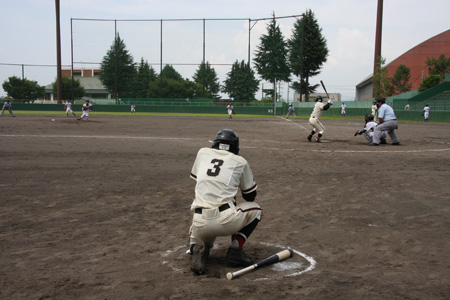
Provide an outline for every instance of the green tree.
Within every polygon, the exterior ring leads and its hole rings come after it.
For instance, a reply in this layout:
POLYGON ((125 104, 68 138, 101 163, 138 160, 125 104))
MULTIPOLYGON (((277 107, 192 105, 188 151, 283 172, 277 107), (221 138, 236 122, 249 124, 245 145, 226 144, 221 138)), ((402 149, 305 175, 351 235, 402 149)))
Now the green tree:
POLYGON ((388 97, 394 94, 391 77, 390 79, 387 75, 389 71, 385 65, 385 58, 379 57, 376 64, 375 72, 372 79, 374 88, 374 97, 379 98, 388 97))
POLYGON ((230 96, 233 100, 238 101, 251 101, 255 99, 255 95, 258 90, 259 85, 259 81, 255 77, 255 73, 248 63, 245 63, 243 59, 240 63, 237 60, 232 66, 231 71, 227 74, 222 91, 230 96))
MULTIPOLYGON (((63 75, 62 80, 62 99, 67 100, 72 99, 72 78, 63 75)), ((85 96, 85 91, 84 87, 82 87, 80 82, 79 80, 74 78, 73 81, 73 97, 76 98, 80 98, 84 96, 85 96)), ((56 100, 57 90, 57 81, 55 80, 52 85, 53 90, 52 92, 56 100)))
POLYGON ((213 95, 213 98, 218 99, 220 98, 219 94, 220 90, 220 85, 215 69, 211 67, 209 63, 207 61, 206 63, 202 62, 199 66, 199 67, 196 71, 193 77, 194 82, 200 83, 203 87, 213 95))
POLYGON ((110 49, 104 57, 101 63, 101 70, 100 79, 103 84, 116 98, 120 97, 132 97, 133 83, 135 82, 136 68, 132 56, 126 48, 124 41, 120 37, 118 33, 110 49))
POLYGON ((397 68, 397 69, 392 80, 392 85, 394 93, 404 93, 411 90, 412 83, 409 83, 410 77, 410 70, 406 65, 402 64, 397 68))
POLYGON ((301 95, 305 94, 305 99, 308 99, 309 93, 313 93, 319 85, 318 84, 311 86, 309 83, 309 78, 318 75, 323 65, 327 60, 329 51, 328 49, 326 40, 322 33, 322 31, 314 14, 311 10, 307 10, 301 19, 298 19, 294 25, 292 36, 288 41, 289 51, 289 61, 292 72, 295 76, 299 77, 299 82, 292 84, 293 88, 301 95))
POLYGON ((273 14, 272 20, 267 27, 267 34, 261 36, 259 45, 258 45, 254 60, 256 69, 261 78, 274 84, 274 100, 276 103, 276 85, 277 81, 282 81, 289 82, 290 72, 291 72, 287 62, 288 51, 287 44, 281 32, 279 25, 276 24, 275 14, 273 14))
POLYGON ((205 97, 213 97, 209 92, 205 90, 201 84, 185 79, 170 65, 166 65, 162 70, 160 75, 156 79, 155 81, 151 81, 147 93, 147 98, 182 98, 205 97))
POLYGON ((434 74, 436 75, 430 75, 425 77, 423 81, 421 83, 418 90, 420 92, 422 92, 441 83, 442 79, 440 75, 438 74, 434 74))
POLYGON ((154 69, 150 66, 149 66, 148 62, 141 58, 141 61, 138 68, 133 90, 133 98, 146 98, 150 82, 156 80, 157 76, 157 75, 154 69))
POLYGON ((10 97, 14 99, 35 100, 39 98, 43 98, 45 95, 45 87, 38 85, 37 81, 26 80, 26 78, 22 79, 16 76, 12 76, 3 82, 2 86, 8 97, 10 97))
POLYGON ((444 54, 441 54, 438 59, 434 58, 434 57, 426 59, 425 63, 428 67, 428 73, 431 75, 439 75, 441 76, 441 80, 442 82, 445 78, 445 73, 450 73, 450 57, 446 58, 444 54))

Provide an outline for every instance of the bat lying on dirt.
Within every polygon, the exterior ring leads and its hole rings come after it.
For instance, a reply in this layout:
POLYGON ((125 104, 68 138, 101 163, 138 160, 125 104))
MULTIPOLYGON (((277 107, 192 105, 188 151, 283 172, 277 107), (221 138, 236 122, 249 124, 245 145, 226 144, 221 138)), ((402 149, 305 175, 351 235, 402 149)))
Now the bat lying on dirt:
POLYGON ((228 272, 226 276, 228 280, 232 280, 232 279, 242 275, 250 272, 258 268, 271 264, 281 261, 290 257, 294 254, 292 249, 288 249, 279 252, 265 259, 260 262, 247 267, 243 269, 239 270, 235 272, 228 272))

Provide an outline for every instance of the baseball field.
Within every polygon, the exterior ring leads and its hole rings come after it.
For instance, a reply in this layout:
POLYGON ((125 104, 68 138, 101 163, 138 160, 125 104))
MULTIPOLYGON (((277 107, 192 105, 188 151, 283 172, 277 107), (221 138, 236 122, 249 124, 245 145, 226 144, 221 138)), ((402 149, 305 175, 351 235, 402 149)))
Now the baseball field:
POLYGON ((79 121, 62 115, 36 115, 18 114, 16 118, 5 115, 0 118, 0 299, 331 299, 450 299, 450 123, 399 122, 397 133, 401 146, 386 145, 368 147, 363 136, 354 137, 354 131, 363 128, 364 118, 321 119, 326 129, 321 144, 308 142, 306 138, 311 130, 306 119, 260 118, 217 116, 125 116, 91 115, 91 122, 79 121), (188 232, 192 216, 190 209, 195 183, 189 176, 198 148, 210 146, 216 132, 224 128, 234 129, 240 137, 240 154, 248 160, 259 187, 256 200, 264 210, 263 218, 245 246, 244 251, 257 262, 288 247, 294 251, 294 256, 229 281, 226 274, 240 269, 226 265, 225 256, 230 237, 220 237, 208 260, 207 275, 196 276, 189 269, 188 232))

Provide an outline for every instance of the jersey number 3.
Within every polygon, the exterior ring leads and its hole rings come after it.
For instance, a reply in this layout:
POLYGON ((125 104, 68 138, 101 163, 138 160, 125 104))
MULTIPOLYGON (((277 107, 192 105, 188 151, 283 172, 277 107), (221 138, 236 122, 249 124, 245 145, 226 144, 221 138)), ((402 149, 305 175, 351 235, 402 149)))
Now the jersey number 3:
POLYGON ((223 160, 215 159, 214 158, 211 162, 212 165, 213 163, 213 169, 209 169, 207 170, 207 174, 208 176, 212 176, 214 177, 219 175, 221 168, 220 170, 220 166, 222 166, 224 162, 223 160))

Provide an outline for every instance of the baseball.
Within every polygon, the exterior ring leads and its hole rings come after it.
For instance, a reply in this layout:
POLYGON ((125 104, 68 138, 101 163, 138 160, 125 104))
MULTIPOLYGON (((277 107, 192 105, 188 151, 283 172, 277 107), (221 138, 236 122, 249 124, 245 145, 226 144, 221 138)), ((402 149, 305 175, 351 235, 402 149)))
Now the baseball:
POLYGON ((56 119, 52 119, 53 123, 55 120, 56 119))

